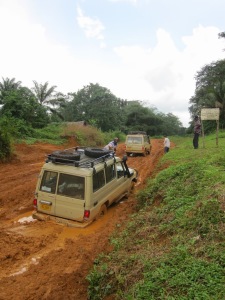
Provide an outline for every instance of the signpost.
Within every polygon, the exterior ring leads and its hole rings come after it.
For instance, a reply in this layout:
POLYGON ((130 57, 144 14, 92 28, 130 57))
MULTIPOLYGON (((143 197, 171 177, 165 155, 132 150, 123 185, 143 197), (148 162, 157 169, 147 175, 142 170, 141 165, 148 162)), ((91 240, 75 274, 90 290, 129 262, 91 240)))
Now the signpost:
MULTIPOLYGON (((219 115, 220 111, 219 108, 204 108, 202 109, 201 110, 201 120, 216 120, 217 125, 216 134, 216 144, 218 147, 218 139, 219 123, 219 115)), ((204 135, 203 122, 202 124, 203 140, 203 148, 204 146, 204 135)))

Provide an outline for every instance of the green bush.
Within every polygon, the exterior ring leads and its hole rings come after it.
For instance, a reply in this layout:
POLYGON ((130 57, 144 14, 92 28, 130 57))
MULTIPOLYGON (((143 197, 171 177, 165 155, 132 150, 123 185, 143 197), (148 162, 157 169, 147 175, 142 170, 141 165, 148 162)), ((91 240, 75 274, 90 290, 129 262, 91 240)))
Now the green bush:
POLYGON ((11 157, 12 151, 10 135, 8 134, 6 130, 2 129, 0 129, 0 161, 2 162, 7 160, 11 157))

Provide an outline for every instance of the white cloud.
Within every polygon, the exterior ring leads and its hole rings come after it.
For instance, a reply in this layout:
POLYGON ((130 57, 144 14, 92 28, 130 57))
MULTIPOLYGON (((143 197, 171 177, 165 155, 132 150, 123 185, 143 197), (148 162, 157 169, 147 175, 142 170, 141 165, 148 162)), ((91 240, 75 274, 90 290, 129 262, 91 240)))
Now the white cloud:
MULTIPOLYGON (((175 44, 169 32, 161 28, 156 31, 157 42, 154 47, 148 48, 138 45, 129 46, 123 45, 107 50, 107 55, 114 59, 103 60, 104 50, 99 50, 100 58, 91 55, 87 57, 82 55, 76 56, 70 45, 62 45, 52 41, 46 28, 41 24, 34 23, 30 18, 24 6, 20 5, 23 0, 17 1, 6 1, 0 0, 0 34, 1 38, 0 57, 0 77, 14 78, 30 89, 33 85, 32 81, 43 82, 48 81, 50 85, 58 85, 58 91, 66 92, 74 92, 91 83, 97 83, 111 90, 117 97, 129 100, 142 100, 150 106, 154 106, 161 112, 167 113, 172 112, 180 118, 184 125, 188 126, 189 115, 188 111, 189 101, 194 92, 195 84, 194 76, 204 65, 216 60, 224 58, 224 49, 223 39, 218 39, 219 28, 214 27, 204 27, 200 25, 194 29, 191 35, 182 37, 183 49, 179 49, 175 44)), ((103 34, 104 27, 98 19, 93 19, 84 15, 80 8, 78 8, 78 19, 79 25, 84 31, 87 37, 96 39, 105 47, 105 40, 103 34)), ((146 35, 146 40, 150 39, 146 35)))
POLYGON ((104 36, 101 32, 105 29, 103 25, 100 20, 91 18, 87 16, 86 17, 79 6, 77 9, 78 16, 77 17, 78 26, 79 25, 81 29, 83 29, 85 34, 87 38, 94 38, 98 40, 102 40, 100 46, 103 47, 106 45, 102 42, 103 39, 104 41, 104 36))
POLYGON ((212 27, 204 27, 200 25, 195 28, 192 35, 183 37, 184 49, 180 50, 176 47, 168 32, 162 29, 157 30, 157 41, 156 46, 152 49, 145 49, 137 46, 133 47, 120 46, 114 49, 117 54, 128 71, 126 76, 128 84, 124 86, 123 90, 130 91, 126 93, 128 98, 144 99, 151 105, 155 105, 161 112, 172 112, 180 117, 188 127, 189 112, 188 114, 189 99, 194 94, 195 84, 194 76, 204 65, 216 60, 224 58, 223 47, 222 41, 218 39, 218 28, 212 27))

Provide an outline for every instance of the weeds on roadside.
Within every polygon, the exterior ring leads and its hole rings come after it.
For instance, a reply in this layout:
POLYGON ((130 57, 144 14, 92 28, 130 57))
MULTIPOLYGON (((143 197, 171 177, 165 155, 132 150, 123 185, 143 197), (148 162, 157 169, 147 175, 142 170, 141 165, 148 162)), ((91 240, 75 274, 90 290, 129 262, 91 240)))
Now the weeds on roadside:
POLYGON ((106 256, 102 255, 99 263, 89 275, 89 287, 92 287, 94 282, 95 289, 89 289, 90 299, 104 299, 108 295, 113 294, 114 299, 128 300, 153 300, 158 299, 175 300, 220 300, 225 299, 225 256, 224 252, 225 240, 225 218, 224 214, 225 206, 225 164, 225 143, 223 139, 219 148, 214 147, 214 140, 210 135, 207 139, 208 148, 195 150, 188 146, 187 141, 192 144, 191 138, 179 138, 176 142, 177 147, 173 149, 159 162, 159 174, 148 181, 146 188, 137 195, 138 205, 138 212, 132 216, 124 231, 114 235, 111 240, 115 250, 106 256), (97 275, 103 265, 107 266, 104 275, 99 277, 97 275), (103 286, 108 286, 108 289, 103 291, 103 286))

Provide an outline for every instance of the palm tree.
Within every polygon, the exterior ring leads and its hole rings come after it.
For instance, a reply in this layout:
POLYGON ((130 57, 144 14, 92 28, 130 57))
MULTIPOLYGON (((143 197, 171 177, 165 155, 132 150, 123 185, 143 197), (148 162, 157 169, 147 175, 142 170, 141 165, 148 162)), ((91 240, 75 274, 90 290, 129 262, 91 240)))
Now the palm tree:
POLYGON ((40 104, 46 106, 46 107, 51 113, 55 113, 56 114, 61 118, 62 118, 61 114, 58 112, 58 108, 64 105, 66 101, 66 100, 64 95, 61 93, 56 91, 57 86, 54 86, 48 87, 49 83, 47 82, 43 83, 45 84, 40 84, 36 82, 38 81, 33 81, 34 85, 34 89, 33 87, 32 89, 37 100, 40 104))
POLYGON ((10 79, 8 78, 2 78, 2 82, 0 82, 0 104, 3 104, 4 100, 4 97, 7 92, 11 92, 10 91, 19 89, 21 86, 21 81, 16 82, 15 79, 15 78, 10 79))
POLYGON ((45 104, 49 104, 53 95, 55 92, 56 86, 51 86, 53 87, 48 88, 48 82, 46 82, 43 84, 39 84, 35 81, 33 81, 34 85, 34 88, 31 90, 33 90, 36 97, 36 98, 40 104, 44 105, 45 104))

